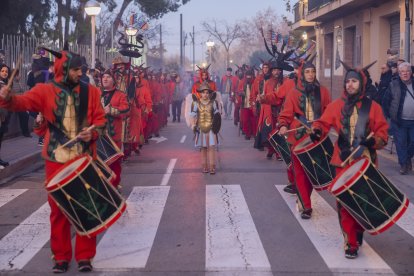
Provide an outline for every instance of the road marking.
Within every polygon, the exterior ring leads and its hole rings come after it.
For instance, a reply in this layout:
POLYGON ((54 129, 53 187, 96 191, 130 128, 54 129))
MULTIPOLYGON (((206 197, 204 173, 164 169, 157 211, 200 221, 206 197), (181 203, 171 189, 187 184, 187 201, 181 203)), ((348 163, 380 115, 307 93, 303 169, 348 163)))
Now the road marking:
POLYGON ((304 220, 300 218, 300 214, 296 210, 296 197, 293 197, 283 191, 284 185, 275 185, 280 194, 315 247, 327 265, 333 273, 359 273, 362 275, 368 271, 371 273, 395 273, 370 246, 365 240, 360 249, 358 258, 351 260, 344 258, 343 238, 338 221, 337 213, 333 209, 317 192, 312 192, 312 202, 313 208, 312 219, 308 220, 304 220))
POLYGON ((241 189, 239 185, 208 185, 206 188, 206 271, 228 270, 247 271, 271 271, 270 264, 257 231, 241 189))
POLYGON ((414 219, 414 208, 412 204, 410 204, 402 217, 398 220, 396 224, 401 228, 407 232, 409 234, 414 237, 414 223, 413 225, 414 219))
POLYGON ((180 141, 180 143, 184 143, 184 141, 185 141, 187 136, 185 135, 184 134, 180 141))
POLYGON ((11 201, 15 198, 27 191, 29 189, 1 189, 0 192, 0 207, 1 207, 11 201))
POLYGON ((33 213, 15 228, 0 240, 0 271, 5 270, 18 270, 23 268, 37 253, 46 243, 50 238, 50 222, 49 224, 50 209, 49 204, 46 203, 33 213))
POLYGON ((166 172, 163 177, 160 185, 162 186, 166 186, 168 183, 174 168, 177 161, 177 159, 171 159, 168 165, 166 172))
POLYGON ((151 140, 156 141, 157 144, 165 141, 168 140, 166 137, 161 136, 159 137, 153 137, 148 140, 151 140))
POLYGON ((110 228, 106 232, 97 246, 97 253, 94 259, 94 268, 101 270, 113 270, 118 271, 145 267, 153 244, 170 189, 170 187, 162 187, 155 186, 151 187, 134 187, 133 190, 127 200, 127 210, 119 220, 110 228))

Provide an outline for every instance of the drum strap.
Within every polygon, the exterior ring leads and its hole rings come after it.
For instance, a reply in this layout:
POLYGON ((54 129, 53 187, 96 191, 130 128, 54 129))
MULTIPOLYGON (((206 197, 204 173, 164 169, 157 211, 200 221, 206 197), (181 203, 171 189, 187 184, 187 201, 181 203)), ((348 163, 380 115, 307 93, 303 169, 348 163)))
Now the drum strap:
POLYGON ((315 120, 320 118, 321 114, 322 114, 321 105, 321 97, 320 88, 319 86, 315 86, 314 95, 314 101, 313 105, 314 117, 315 120))
POLYGON ((361 108, 359 109, 357 122, 355 128, 355 137, 352 144, 353 148, 355 148, 359 145, 360 141, 366 137, 368 120, 369 118, 369 114, 372 102, 373 101, 366 97, 364 97, 361 102, 361 108))
POLYGON ((79 131, 83 128, 84 124, 84 121, 86 117, 88 109, 88 84, 82 81, 80 81, 80 88, 79 101, 80 99, 78 114, 77 113, 78 123, 77 121, 78 127, 78 131, 79 131))

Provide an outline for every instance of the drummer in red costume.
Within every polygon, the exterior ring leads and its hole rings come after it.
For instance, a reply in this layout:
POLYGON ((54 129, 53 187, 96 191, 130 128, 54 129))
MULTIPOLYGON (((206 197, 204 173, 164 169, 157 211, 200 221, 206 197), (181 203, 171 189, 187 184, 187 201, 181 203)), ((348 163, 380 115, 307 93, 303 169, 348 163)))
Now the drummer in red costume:
MULTIPOLYGON (((304 124, 311 125, 307 122, 316 120, 320 117, 330 102, 330 94, 327 88, 320 85, 316 78, 316 69, 311 60, 303 63, 298 70, 298 75, 296 85, 294 89, 287 93, 283 108, 279 116, 278 122, 280 135, 286 135, 289 128, 294 129, 298 128, 304 124)), ((298 158, 293 153, 291 154, 298 198, 303 210, 301 215, 302 219, 310 219, 312 214, 311 195, 313 188, 298 158)), ((295 131, 289 132, 287 140, 293 149, 306 134, 306 128, 302 128, 295 131)))
POLYGON ((284 81, 283 74, 283 70, 293 70, 293 68, 282 60, 281 60, 271 62, 270 69, 270 76, 268 80, 266 80, 266 75, 264 76, 264 80, 259 83, 259 91, 262 91, 261 85, 263 85, 263 93, 260 93, 257 97, 257 99, 260 103, 260 116, 259 116, 257 132, 255 142, 255 148, 261 149, 259 148, 266 146, 268 150, 267 154, 267 158, 271 159, 274 153, 276 153, 278 159, 280 158, 278 154, 268 142, 268 137, 271 131, 276 127, 277 117, 279 113, 281 106, 275 106, 268 103, 265 100, 266 95, 277 93, 278 89, 282 86, 284 81))
POLYGON ((246 71, 245 76, 243 80, 239 86, 239 92, 241 104, 241 116, 240 121, 244 135, 246 140, 250 140, 250 138, 254 135, 256 127, 256 123, 252 107, 254 103, 251 98, 252 89, 254 78, 254 72, 252 68, 251 68, 246 71))
MULTIPOLYGON (((334 152, 330 163, 336 167, 337 176, 343 169, 340 164, 349 157, 352 149, 360 145, 366 147, 362 154, 370 158, 374 164, 377 164, 377 159, 376 150, 383 148, 386 145, 388 137, 388 125, 385 119, 380 105, 366 97, 365 92, 367 81, 367 77, 364 72, 371 66, 366 67, 362 70, 352 69, 345 65, 347 71, 344 82, 344 91, 341 97, 329 104, 319 120, 313 123, 311 138, 314 140, 318 140, 329 132, 331 126, 339 134, 338 139, 334 146, 334 152), (370 138, 365 138, 373 131, 373 136, 370 138)), ((358 257, 358 250, 363 240, 363 229, 344 207, 337 201, 339 220, 343 232, 345 249, 345 257, 352 259, 358 257)), ((352 158, 358 158, 355 154, 352 158)))
MULTIPOLYGON (((121 150, 122 144, 122 122, 125 117, 129 115, 130 108, 126 94, 116 89, 115 84, 115 78, 110 70, 106 70, 102 76, 102 91, 101 100, 103 105, 107 120, 107 125, 106 127, 108 134, 121 150)), ((108 166, 116 173, 116 178, 113 183, 116 188, 120 183, 121 179, 121 173, 122 169, 121 164, 122 159, 118 159, 118 160, 108 166)))
MULTIPOLYGON (((0 106, 12 111, 26 111, 41 112, 45 120, 46 133, 42 156, 45 160, 46 179, 50 179, 54 172, 63 167, 66 162, 84 153, 89 153, 96 157, 96 147, 95 142, 106 124, 105 114, 100 101, 100 90, 92 85, 80 82, 82 61, 79 55, 65 51, 59 52, 49 50, 56 58, 54 64, 55 77, 52 82, 44 84, 38 84, 26 93, 19 95, 13 95, 6 86, 0 90, 0 106), (60 147, 64 142, 77 136, 81 141, 70 147, 60 147), (95 130, 86 130, 91 125, 95 126, 95 130)), ((51 210, 50 218, 51 226, 51 234, 50 245, 55 263, 52 271, 58 273, 66 272, 72 257, 71 226, 68 220, 49 195, 48 200, 51 210)), ((75 246, 75 258, 79 266, 79 271, 86 272, 92 270, 91 260, 96 254, 96 237, 81 236, 77 234, 75 246)))

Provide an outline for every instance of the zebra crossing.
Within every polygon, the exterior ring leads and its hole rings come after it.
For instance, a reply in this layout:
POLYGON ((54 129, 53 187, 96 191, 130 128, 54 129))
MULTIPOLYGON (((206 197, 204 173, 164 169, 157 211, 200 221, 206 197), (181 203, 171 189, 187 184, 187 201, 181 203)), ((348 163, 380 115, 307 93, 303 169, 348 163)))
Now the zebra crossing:
MULTIPOLYGON (((205 248, 200 248, 200 253, 205 255, 205 272, 210 273, 224 271, 237 271, 267 274, 271 275, 274 268, 263 244, 241 186, 236 184, 228 185, 213 184, 205 186, 205 248)), ((128 207, 123 216, 109 229, 104 233, 98 243, 94 266, 97 271, 130 271, 136 269, 145 269, 150 255, 154 243, 157 239, 157 233, 167 201, 171 194, 171 186, 135 186, 127 199, 128 207)), ((333 274, 352 273, 352 275, 381 274, 392 275, 396 274, 390 264, 366 241, 361 248, 359 258, 352 260, 343 258, 343 242, 335 211, 317 192, 313 193, 314 214, 311 220, 302 220, 295 209, 295 197, 283 192, 283 186, 275 185, 275 192, 281 197, 300 227, 316 250, 308 254, 319 254, 325 264, 333 274)), ((49 219, 50 207, 47 202, 0 239, 0 273, 15 270, 24 270, 25 265, 43 248, 50 238, 49 219)), ((28 191, 24 189, 0 189, 0 212, 5 211, 9 202, 19 199, 19 195, 28 191)), ((405 215, 397 224, 404 231, 414 238, 414 208, 410 205, 405 215)))

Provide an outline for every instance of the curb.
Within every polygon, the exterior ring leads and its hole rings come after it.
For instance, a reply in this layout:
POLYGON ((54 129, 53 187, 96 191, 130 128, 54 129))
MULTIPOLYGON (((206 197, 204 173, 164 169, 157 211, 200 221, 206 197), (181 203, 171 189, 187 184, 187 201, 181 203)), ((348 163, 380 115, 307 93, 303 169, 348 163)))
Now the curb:
POLYGON ((42 167, 45 164, 42 162, 41 151, 37 151, 32 153, 31 153, 17 159, 11 161, 10 165, 0 171, 0 185, 3 185, 18 177, 23 175, 34 171, 42 167))

